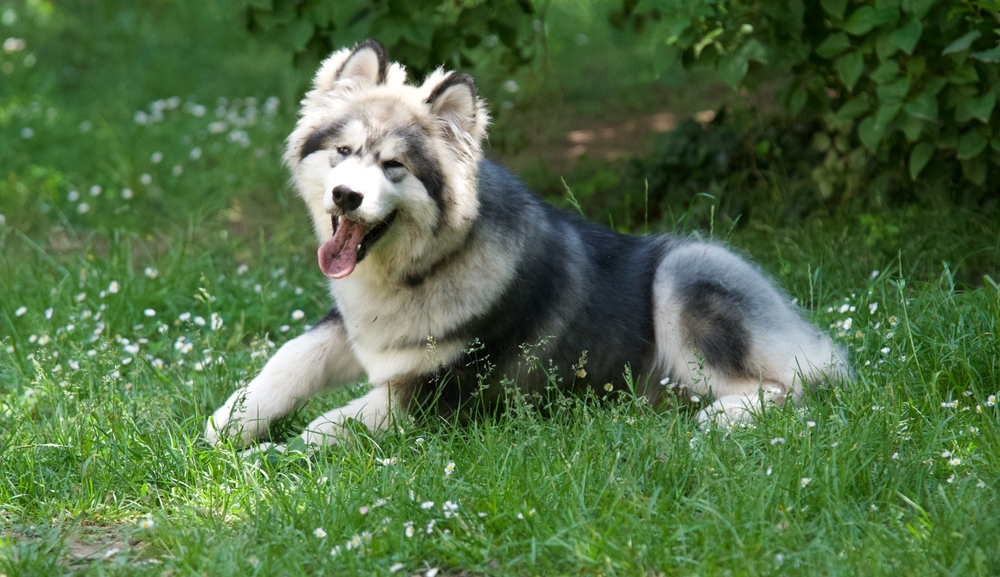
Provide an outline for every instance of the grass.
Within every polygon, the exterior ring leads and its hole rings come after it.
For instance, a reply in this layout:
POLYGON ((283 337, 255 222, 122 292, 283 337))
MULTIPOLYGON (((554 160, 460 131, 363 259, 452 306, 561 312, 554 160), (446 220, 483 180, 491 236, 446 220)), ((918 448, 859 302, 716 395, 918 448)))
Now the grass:
MULTIPOLYGON (((1000 256, 1000 222, 961 208, 921 205, 857 215, 846 211, 811 216, 788 228, 761 219, 736 225, 714 215, 718 200, 703 198, 649 228, 725 238, 759 263, 852 353, 857 378, 818 390, 800 406, 767 411, 752 427, 700 432, 689 402, 654 409, 632 398, 613 404, 558 396, 520 401, 507 415, 465 423, 407 421, 380 435, 357 429, 346 444, 318 452, 243 458, 235 447, 212 448, 200 438, 204 420, 234 389, 257 373, 273 350, 323 316, 329 303, 305 212, 289 192, 276 154, 295 112, 285 105, 264 109, 272 88, 225 71, 244 92, 184 95, 173 109, 162 79, 121 102, 75 104, 61 81, 47 82, 65 63, 54 53, 25 68, 23 51, 0 56, 17 65, 0 86, 0 157, 5 170, 0 189, 0 575, 154 575, 391 574, 481 574, 990 575, 1000 572, 1000 520, 996 488, 1000 474, 1000 289, 994 281, 1000 256), (159 108, 163 120, 138 125, 136 111, 153 116, 159 108), (226 131, 211 132, 210 123, 225 121, 226 131)), ((312 400, 271 429, 274 440, 288 440, 316 415, 365 392, 361 382, 312 400)), ((18 7, 18 33, 32 45, 56 25, 35 23, 18 7)), ((166 48, 156 57, 175 64, 185 55, 166 48)), ((242 40, 220 34, 220 50, 242 40)))

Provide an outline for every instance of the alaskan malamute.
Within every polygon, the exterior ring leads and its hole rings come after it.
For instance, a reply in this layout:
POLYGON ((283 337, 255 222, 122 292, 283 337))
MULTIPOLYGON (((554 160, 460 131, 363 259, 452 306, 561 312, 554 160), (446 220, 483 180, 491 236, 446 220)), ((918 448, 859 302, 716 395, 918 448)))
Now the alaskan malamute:
POLYGON ((761 403, 800 397, 806 384, 846 375, 847 367, 841 352, 828 337, 800 318, 800 312, 753 267, 717 244, 674 236, 625 236, 544 203, 507 170, 483 158, 481 146, 490 119, 470 75, 438 69, 419 86, 406 83, 405 71, 377 41, 369 40, 334 53, 322 64, 302 104, 301 119, 288 139, 284 159, 292 172, 294 184, 310 211, 319 244, 319 268, 328 278, 335 305, 316 326, 282 346, 250 384, 235 392, 207 423, 206 436, 214 444, 224 437, 246 445, 306 398, 326 388, 351 383, 364 374, 373 388, 367 394, 314 420, 303 434, 306 443, 336 443, 346 419, 354 418, 373 430, 384 428, 392 415, 433 404, 437 410, 456 411, 472 401, 495 401, 503 393, 502 379, 525 392, 540 391, 550 382, 603 397, 626 388, 625 372, 629 367, 632 388, 655 404, 673 389, 715 398, 697 417, 701 424, 736 422, 761 409, 761 403), (546 370, 530 370, 527 356, 546 370))

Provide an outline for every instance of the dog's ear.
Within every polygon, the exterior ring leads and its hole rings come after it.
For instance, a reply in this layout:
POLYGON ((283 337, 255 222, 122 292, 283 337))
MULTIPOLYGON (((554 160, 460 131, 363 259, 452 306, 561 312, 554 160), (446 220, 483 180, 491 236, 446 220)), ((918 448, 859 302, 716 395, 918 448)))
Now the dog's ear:
POLYGON ((474 81, 469 74, 452 72, 446 75, 433 88, 425 101, 433 114, 470 135, 478 142, 485 133, 485 129, 488 119, 482 103, 478 98, 474 81))
POLYGON ((358 84, 384 84, 390 67, 390 62, 387 49, 375 39, 367 39, 357 45, 337 71, 336 80, 352 79, 358 84))

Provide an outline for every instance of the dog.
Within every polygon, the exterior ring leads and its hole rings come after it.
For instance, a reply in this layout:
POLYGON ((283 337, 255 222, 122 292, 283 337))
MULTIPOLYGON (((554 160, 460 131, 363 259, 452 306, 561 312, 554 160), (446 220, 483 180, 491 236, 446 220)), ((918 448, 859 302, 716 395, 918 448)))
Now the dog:
POLYGON ((482 145, 490 118, 470 75, 436 69, 419 85, 407 84, 405 69, 374 39, 333 53, 318 70, 284 154, 295 187, 310 211, 317 239, 319 268, 327 277, 335 305, 319 323, 281 347, 247 386, 237 391, 209 418, 204 435, 213 445, 225 439, 242 446, 253 442, 275 421, 317 392, 367 377, 371 391, 311 422, 301 436, 308 445, 336 443, 344 437, 346 421, 354 419, 373 431, 386 428, 393 418, 415 410, 460 411, 476 402, 499 403, 510 384, 525 393, 539 392, 554 383, 564 390, 604 397, 630 388, 656 405, 673 390, 715 399, 696 416, 702 426, 743 422, 768 403, 800 398, 808 385, 849 375, 843 352, 815 327, 757 269, 718 244, 678 236, 625 236, 545 203, 507 170, 483 158, 482 145))

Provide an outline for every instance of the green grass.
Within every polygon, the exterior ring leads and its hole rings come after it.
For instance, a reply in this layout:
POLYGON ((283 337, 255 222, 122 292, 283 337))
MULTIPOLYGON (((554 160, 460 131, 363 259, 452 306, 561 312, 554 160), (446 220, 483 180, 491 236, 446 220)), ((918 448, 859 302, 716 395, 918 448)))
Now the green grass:
MULTIPOLYGON (((863 213, 811 214, 789 228, 759 219, 738 225, 716 216, 719 200, 702 198, 649 228, 720 237, 755 259, 851 352, 857 378, 816 391, 801 406, 770 410, 750 427, 700 432, 695 425, 696 406, 678 402, 656 410, 637 400, 606 403, 560 396, 522 400, 506 415, 467 422, 402 422, 380 435, 357 429, 345 445, 313 453, 243 458, 234 447, 211 448, 200 436, 205 419, 241 383, 253 377, 274 349, 321 318, 329 304, 304 208, 291 196, 276 155, 295 113, 286 104, 266 115, 262 104, 279 89, 221 65, 215 84, 195 82, 176 71, 186 52, 162 41, 157 56, 182 83, 181 104, 154 124, 137 125, 134 113, 175 94, 163 78, 116 98, 76 103, 65 80, 48 81, 65 63, 57 53, 25 69, 23 51, 0 56, 18 66, 0 82, 0 334, 0 575, 176 575, 380 574, 418 574, 438 567, 442 574, 990 575, 1000 573, 1000 410, 995 401, 1000 392, 1000 221, 959 207, 920 205, 863 213), (248 98, 257 98, 255 123, 211 133, 219 96, 246 121, 248 98), (205 116, 192 115, 196 102, 208 106, 205 116), (251 145, 228 135, 243 129, 251 145)), ((271 428, 274 440, 287 441, 319 414, 365 392, 362 382, 312 400, 271 428)), ((63 26, 34 22, 20 10, 20 20, 0 32, 33 40, 63 26)), ((105 95, 117 93, 110 78, 131 64, 123 61, 80 82, 105 95)), ((218 51, 244 41, 220 31, 218 51)), ((261 58, 261 76, 274 70, 261 58)), ((197 63, 217 57, 197 52, 197 63)))

